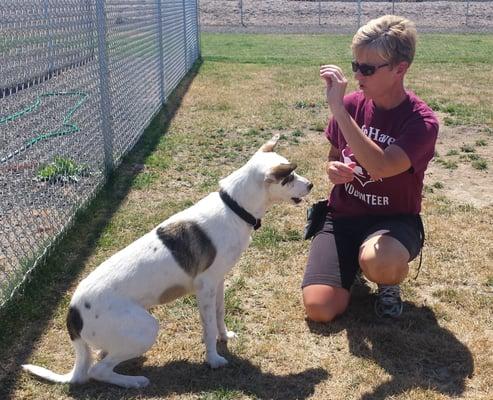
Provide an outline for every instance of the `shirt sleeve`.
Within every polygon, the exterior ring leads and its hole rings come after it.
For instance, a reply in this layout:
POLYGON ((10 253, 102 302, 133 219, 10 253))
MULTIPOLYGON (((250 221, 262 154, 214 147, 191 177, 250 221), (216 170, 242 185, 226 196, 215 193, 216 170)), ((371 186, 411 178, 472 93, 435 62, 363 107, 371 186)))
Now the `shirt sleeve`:
POLYGON ((435 149, 435 145, 438 133, 438 121, 435 119, 419 118, 407 125, 404 129, 402 135, 393 143, 405 151, 411 162, 411 164, 415 171, 421 171, 425 170, 429 162, 434 155, 435 149))

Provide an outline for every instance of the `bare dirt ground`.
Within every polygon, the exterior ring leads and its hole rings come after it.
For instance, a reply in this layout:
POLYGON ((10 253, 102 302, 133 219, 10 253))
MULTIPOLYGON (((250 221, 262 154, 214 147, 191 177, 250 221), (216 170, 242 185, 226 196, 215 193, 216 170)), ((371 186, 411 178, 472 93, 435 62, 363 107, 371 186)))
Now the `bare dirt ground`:
MULTIPOLYGON (((425 181, 425 191, 440 194, 460 204, 468 204, 479 208, 493 205, 493 181, 492 177, 493 161, 493 153, 491 149, 493 142, 493 130, 483 127, 467 127, 463 126, 453 127, 447 126, 442 122, 436 147, 436 156, 430 164, 427 171, 425 181)), ((444 115, 440 115, 442 121, 444 115)))

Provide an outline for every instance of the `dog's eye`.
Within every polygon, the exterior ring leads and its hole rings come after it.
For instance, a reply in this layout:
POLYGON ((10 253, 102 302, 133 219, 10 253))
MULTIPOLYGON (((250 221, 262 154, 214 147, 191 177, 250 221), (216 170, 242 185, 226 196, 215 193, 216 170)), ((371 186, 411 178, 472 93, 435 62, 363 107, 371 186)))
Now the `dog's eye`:
POLYGON ((281 185, 283 185, 283 186, 290 182, 292 182, 294 179, 294 174, 291 174, 287 176, 281 181, 281 185))

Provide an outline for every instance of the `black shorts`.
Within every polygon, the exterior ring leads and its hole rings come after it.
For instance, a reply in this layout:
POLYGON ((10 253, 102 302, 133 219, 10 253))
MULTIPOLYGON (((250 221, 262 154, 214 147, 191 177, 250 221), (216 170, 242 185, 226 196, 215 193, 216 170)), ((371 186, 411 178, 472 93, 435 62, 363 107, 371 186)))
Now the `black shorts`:
POLYGON ((420 216, 411 214, 387 216, 370 216, 333 219, 329 211, 323 227, 315 236, 312 241, 303 281, 302 287, 315 284, 325 284, 330 286, 341 287, 349 290, 359 268, 359 251, 362 244, 369 235, 381 230, 387 230, 384 234, 393 237, 405 246, 410 255, 409 261, 413 260, 420 252, 424 241, 424 230, 420 216))

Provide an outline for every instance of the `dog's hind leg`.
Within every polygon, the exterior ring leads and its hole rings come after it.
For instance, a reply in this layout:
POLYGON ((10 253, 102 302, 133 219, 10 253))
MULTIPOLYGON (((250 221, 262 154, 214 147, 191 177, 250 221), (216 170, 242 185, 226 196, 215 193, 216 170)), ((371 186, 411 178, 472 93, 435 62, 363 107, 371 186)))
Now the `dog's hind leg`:
POLYGON ((131 304, 127 305, 118 311, 106 316, 104 331, 105 338, 102 346, 105 350, 106 354, 104 358, 96 363, 90 368, 88 373, 91 378, 100 381, 106 382, 127 388, 140 388, 148 385, 149 381, 145 376, 131 376, 119 374, 112 370, 119 364, 124 361, 141 356, 144 353, 153 345, 157 337, 159 325, 156 319, 150 315, 147 311, 139 306, 131 304))
POLYGON ((209 281, 204 279, 199 282, 196 286, 196 290, 201 320, 203 327, 203 339, 206 347, 207 361, 212 368, 217 368, 227 364, 227 360, 217 353, 217 340, 218 330, 216 316, 216 304, 217 286, 209 281))
POLYGON ((225 342, 232 338, 236 337, 235 332, 227 330, 224 319, 225 315, 224 298, 224 280, 221 280, 217 287, 216 300, 216 317, 218 332, 219 332, 218 337, 220 341, 225 342))

